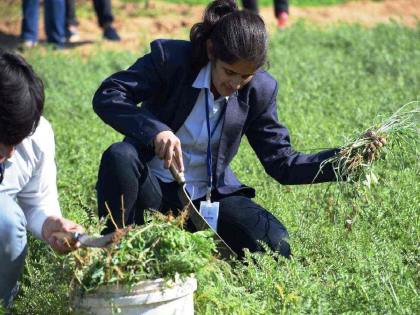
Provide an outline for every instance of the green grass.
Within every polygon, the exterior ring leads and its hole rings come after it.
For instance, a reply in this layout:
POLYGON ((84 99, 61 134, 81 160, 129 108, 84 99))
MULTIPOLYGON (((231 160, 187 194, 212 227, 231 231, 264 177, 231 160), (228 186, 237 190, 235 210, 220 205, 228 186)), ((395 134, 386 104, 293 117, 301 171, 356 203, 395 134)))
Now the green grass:
POLYGON ((0 21, 5 22, 11 22, 20 20, 22 8, 21 7, 21 3, 13 0, 4 0, 0 2, 0 21))
MULTIPOLYGON (((243 182, 258 189, 256 201, 274 213, 289 230, 294 256, 291 260, 275 260, 268 254, 248 256, 248 264, 235 266, 235 275, 217 276, 213 273, 199 273, 199 289, 196 295, 196 314, 420 314, 420 217, 419 213, 420 195, 419 147, 406 148, 406 155, 390 157, 386 163, 378 164, 375 172, 379 178, 379 184, 370 190, 361 191, 358 196, 341 194, 336 183, 327 190, 328 184, 309 186, 281 186, 266 175, 245 139, 233 164, 233 170, 243 182), (351 226, 345 225, 348 219, 355 221, 351 226)), ((277 99, 279 120, 289 128, 293 146, 304 151, 320 148, 341 146, 345 134, 355 129, 363 129, 370 126, 377 114, 389 114, 410 101, 420 100, 420 30, 408 29, 395 24, 366 29, 356 25, 343 25, 321 29, 311 28, 301 23, 287 31, 274 34, 270 43, 270 73, 278 80, 280 87, 277 99)), ((27 58, 45 82, 47 101, 45 115, 55 130, 57 147, 56 156, 60 202, 64 215, 85 225, 90 224, 85 208, 95 211, 96 201, 94 188, 101 155, 108 145, 123 138, 99 120, 90 108, 93 93, 105 77, 134 63, 139 55, 127 52, 104 52, 99 50, 92 59, 83 59, 75 53, 65 54, 49 52, 45 55, 35 52, 27 58)), ((65 273, 61 269, 61 261, 44 244, 30 238, 29 252, 21 282, 21 291, 15 304, 15 314, 67 314, 68 292, 65 273)))

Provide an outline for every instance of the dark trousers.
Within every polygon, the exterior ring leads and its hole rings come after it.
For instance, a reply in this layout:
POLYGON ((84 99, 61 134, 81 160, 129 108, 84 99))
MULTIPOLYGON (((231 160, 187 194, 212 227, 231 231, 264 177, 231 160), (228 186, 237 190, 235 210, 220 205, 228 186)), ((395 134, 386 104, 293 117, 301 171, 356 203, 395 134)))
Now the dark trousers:
MULTIPOLYGON (((45 13, 44 17, 46 34, 48 42, 63 45, 62 40, 64 36, 65 20, 65 0, 45 0, 45 13)), ((27 40, 37 41, 38 37, 38 29, 39 7, 39 0, 23 0, 23 4, 22 6, 23 12, 22 29, 21 38, 27 40)))
MULTIPOLYGON (((144 224, 144 210, 149 209, 157 210, 162 213, 167 213, 170 209, 175 215, 178 210, 183 208, 177 193, 179 186, 176 182, 166 183, 162 182, 151 172, 137 148, 129 143, 122 142, 114 144, 104 152, 100 165, 97 184, 98 210, 99 217, 105 217, 108 213, 105 203, 106 201, 118 226, 122 228, 122 197, 124 201, 125 216, 125 225, 133 223, 144 224)), ((248 248, 251 252, 262 251, 262 246, 258 241, 264 241, 273 250, 286 257, 290 256, 290 246, 285 240, 289 236, 283 224, 266 210, 249 198, 239 193, 228 195, 221 195, 215 189, 212 193, 212 200, 220 203, 219 212, 218 233, 231 248, 241 257, 243 256, 243 248, 248 248)), ((109 233, 115 229, 111 222, 107 222, 107 226, 103 233, 109 233)), ((204 197, 193 202, 198 209, 200 202, 206 198, 204 197)), ((186 225, 193 230, 191 222, 186 225)))
POLYGON ((98 18, 98 22, 101 28, 113 22, 114 18, 112 14, 111 7, 111 0, 93 0, 94 4, 94 8, 98 18))
MULTIPOLYGON (((274 0, 274 6, 275 14, 276 18, 278 18, 281 12, 289 12, 289 1, 287 0, 274 0)), ((257 14, 259 14, 258 2, 257 1, 259 0, 242 0, 243 7, 257 14)))
MULTIPOLYGON (((100 27, 103 27, 113 22, 114 18, 112 14, 111 0, 93 0, 95 12, 96 12, 98 20, 100 27)), ((66 27, 71 26, 77 26, 78 24, 76 17, 75 8, 75 0, 66 0, 66 27)))
POLYGON ((66 20, 65 18, 66 23, 65 24, 67 28, 70 26, 76 26, 79 24, 76 18, 75 1, 76 0, 66 0, 66 20))

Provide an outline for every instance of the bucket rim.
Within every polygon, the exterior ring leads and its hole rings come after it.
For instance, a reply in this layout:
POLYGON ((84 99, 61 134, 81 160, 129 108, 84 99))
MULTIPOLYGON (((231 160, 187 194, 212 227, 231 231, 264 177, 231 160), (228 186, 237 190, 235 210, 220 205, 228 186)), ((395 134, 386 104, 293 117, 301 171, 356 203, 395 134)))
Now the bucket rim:
POLYGON ((121 295, 128 296, 126 295, 146 294, 149 292, 162 291, 168 289, 179 287, 185 285, 189 283, 196 282, 195 274, 185 277, 184 280, 181 279, 179 274, 176 274, 174 279, 165 280, 165 278, 159 278, 143 280, 133 285, 133 286, 129 292, 124 283, 120 283, 104 285, 93 291, 85 293, 83 297, 94 297, 119 294, 121 295))
POLYGON ((158 283, 159 286, 153 290, 151 289, 147 291, 143 290, 136 290, 138 291, 131 290, 129 293, 124 286, 124 290, 100 292, 95 291, 95 293, 82 296, 84 297, 79 298, 76 304, 83 308, 87 308, 96 307, 105 308, 109 307, 111 300, 117 305, 123 307, 130 307, 134 305, 145 305, 165 303, 171 301, 181 299, 188 295, 193 294, 197 288, 197 279, 190 277, 184 281, 180 281, 176 284, 170 287, 161 285, 168 282, 162 278, 150 280, 145 280, 145 282, 149 282, 158 283))

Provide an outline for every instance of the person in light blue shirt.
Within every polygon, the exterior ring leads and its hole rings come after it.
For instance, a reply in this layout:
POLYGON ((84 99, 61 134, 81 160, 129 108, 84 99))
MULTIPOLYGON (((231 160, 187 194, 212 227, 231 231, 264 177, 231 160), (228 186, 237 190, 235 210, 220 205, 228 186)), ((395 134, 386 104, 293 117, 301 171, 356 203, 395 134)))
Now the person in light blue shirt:
POLYGON ((24 262, 27 249, 27 229, 37 238, 48 244, 59 253, 68 253, 71 249, 61 241, 52 236, 52 232, 83 231, 81 226, 62 217, 58 201, 56 182, 56 168, 54 160, 55 147, 53 130, 47 120, 42 117, 44 102, 44 94, 42 82, 22 57, 12 52, 0 52, 0 302, 9 309, 18 290, 18 280, 24 262))

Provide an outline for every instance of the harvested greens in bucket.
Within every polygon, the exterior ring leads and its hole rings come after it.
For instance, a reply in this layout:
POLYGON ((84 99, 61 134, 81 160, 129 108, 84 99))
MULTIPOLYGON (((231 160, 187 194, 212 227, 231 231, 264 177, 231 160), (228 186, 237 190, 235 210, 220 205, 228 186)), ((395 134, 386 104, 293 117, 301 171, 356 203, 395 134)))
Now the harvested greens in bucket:
POLYGON ((105 248, 97 248, 81 247, 70 256, 67 262, 68 266, 74 270, 74 278, 72 282, 78 284, 82 292, 94 291, 103 285, 115 284, 119 283, 126 286, 129 291, 137 283, 143 280, 159 278, 174 279, 176 275, 182 279, 187 277, 192 273, 216 260, 217 253, 211 230, 190 233, 183 228, 187 215, 186 211, 175 218, 171 215, 165 216, 156 212, 146 218, 147 225, 129 227, 126 231, 121 230, 116 234, 112 244, 105 248))

